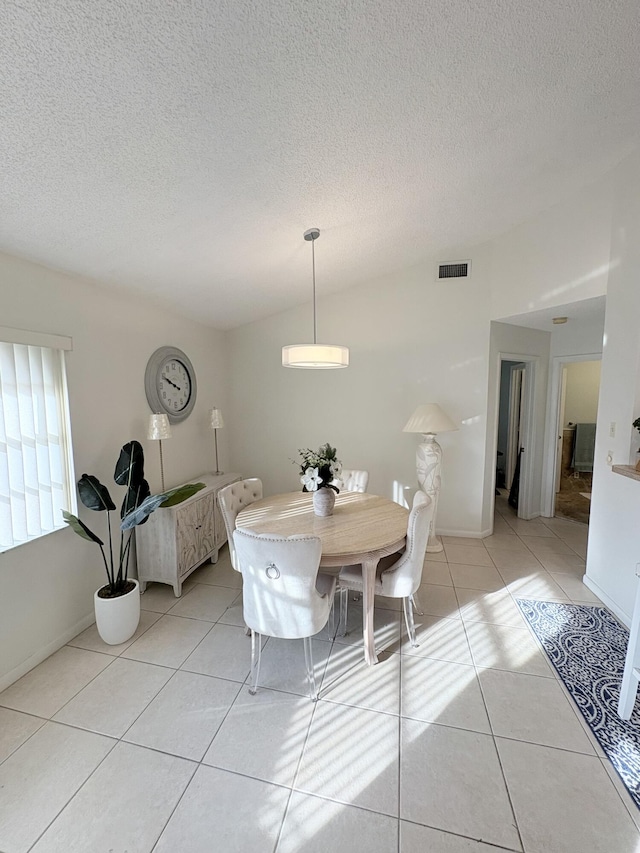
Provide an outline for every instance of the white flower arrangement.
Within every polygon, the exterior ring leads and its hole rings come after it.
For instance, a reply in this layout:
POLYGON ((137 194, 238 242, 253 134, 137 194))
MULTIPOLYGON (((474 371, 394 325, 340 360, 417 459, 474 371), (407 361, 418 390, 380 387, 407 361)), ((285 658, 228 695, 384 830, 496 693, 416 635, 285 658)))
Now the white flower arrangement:
POLYGON ((299 453, 302 459, 300 480, 303 486, 303 491, 314 492, 321 488, 329 488, 338 493, 339 489, 334 481, 339 477, 342 471, 342 463, 337 458, 337 450, 327 443, 315 451, 308 449, 300 449, 299 453))

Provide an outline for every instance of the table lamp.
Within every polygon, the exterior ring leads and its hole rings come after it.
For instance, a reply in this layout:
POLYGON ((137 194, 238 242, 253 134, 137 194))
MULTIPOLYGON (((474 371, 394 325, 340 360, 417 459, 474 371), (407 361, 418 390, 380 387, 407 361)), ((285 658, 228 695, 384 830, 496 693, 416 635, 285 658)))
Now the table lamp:
POLYGON ((404 432, 419 433, 423 434, 423 440, 418 446, 416 454, 416 461, 417 477, 420 488, 432 499, 434 510, 427 548, 427 552, 439 552, 443 550, 442 542, 435 536, 435 525, 437 505, 441 482, 441 471, 442 449, 436 440, 436 433, 458 430, 457 426, 441 408, 438 404, 431 403, 418 406, 403 429, 404 432))
POLYGON ((224 422, 220 408, 214 408, 210 410, 210 426, 214 433, 215 451, 216 469, 215 474, 219 475, 225 472, 219 471, 217 435, 217 430, 224 427, 224 422))
POLYGON ((162 441, 172 437, 170 423, 166 414, 150 414, 149 419, 147 437, 150 440, 157 440, 159 444, 161 483, 162 492, 164 493, 165 487, 163 461, 162 441))

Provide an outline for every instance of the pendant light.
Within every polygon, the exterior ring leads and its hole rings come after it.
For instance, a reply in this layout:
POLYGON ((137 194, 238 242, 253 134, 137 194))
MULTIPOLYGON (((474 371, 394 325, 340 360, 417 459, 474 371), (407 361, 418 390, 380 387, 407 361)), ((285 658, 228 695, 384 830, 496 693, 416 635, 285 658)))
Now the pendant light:
POLYGON ((282 365, 286 367, 312 369, 330 369, 347 367, 349 363, 349 348, 339 345, 319 344, 317 341, 316 298, 315 265, 315 249, 314 244, 320 233, 319 228, 311 228, 304 233, 304 239, 311 242, 312 246, 313 307, 313 344, 295 344, 282 347, 282 365))

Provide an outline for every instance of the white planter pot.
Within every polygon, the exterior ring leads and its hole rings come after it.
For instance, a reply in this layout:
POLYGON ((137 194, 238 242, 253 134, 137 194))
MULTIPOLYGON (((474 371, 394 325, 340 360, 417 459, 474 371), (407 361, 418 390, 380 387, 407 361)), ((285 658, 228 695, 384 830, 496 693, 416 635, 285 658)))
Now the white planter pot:
POLYGON ((124 595, 113 598, 100 598, 97 590, 94 594, 94 602, 97 630, 104 642, 111 645, 118 645, 130 639, 137 629, 140 617, 140 597, 139 584, 137 580, 133 579, 134 589, 124 595))

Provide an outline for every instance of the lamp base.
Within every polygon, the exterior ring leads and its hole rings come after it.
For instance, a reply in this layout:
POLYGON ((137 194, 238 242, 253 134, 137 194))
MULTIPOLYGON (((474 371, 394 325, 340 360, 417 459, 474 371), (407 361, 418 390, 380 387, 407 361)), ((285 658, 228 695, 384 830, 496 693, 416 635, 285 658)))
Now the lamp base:
POLYGON ((438 500, 441 482, 441 468, 442 450, 434 434, 424 434, 422 443, 418 447, 416 453, 416 465, 417 477, 420 488, 431 498, 433 505, 433 517, 426 552, 431 553, 442 552, 444 547, 441 541, 435 534, 435 525, 438 500))

